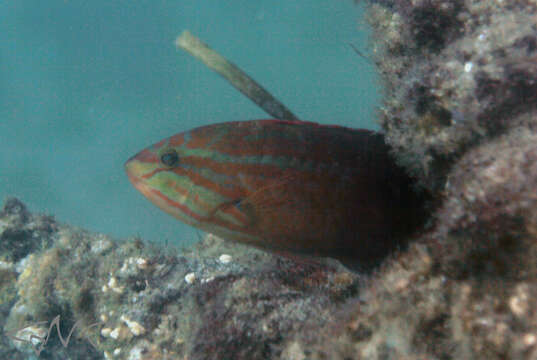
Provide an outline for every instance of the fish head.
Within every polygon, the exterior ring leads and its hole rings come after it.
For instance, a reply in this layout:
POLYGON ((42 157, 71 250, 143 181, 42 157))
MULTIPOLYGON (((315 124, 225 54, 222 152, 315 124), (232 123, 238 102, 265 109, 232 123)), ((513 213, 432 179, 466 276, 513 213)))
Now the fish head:
POLYGON ((188 224, 196 226, 201 217, 206 217, 207 213, 197 213, 192 211, 190 203, 194 194, 194 185, 189 176, 188 166, 182 161, 190 155, 184 146, 186 133, 180 133, 162 140, 144 149, 127 160, 124 166, 128 177, 133 186, 149 200, 164 211, 169 214, 188 224))
POLYGON ((222 231, 230 222, 236 226, 245 217, 231 206, 242 194, 244 189, 238 179, 238 174, 230 169, 229 165, 221 160, 222 154, 218 148, 216 139, 221 139, 222 129, 218 127, 202 127, 168 137, 144 149, 125 162, 125 170, 132 185, 154 204, 167 213, 184 222, 205 231, 222 235, 222 231))

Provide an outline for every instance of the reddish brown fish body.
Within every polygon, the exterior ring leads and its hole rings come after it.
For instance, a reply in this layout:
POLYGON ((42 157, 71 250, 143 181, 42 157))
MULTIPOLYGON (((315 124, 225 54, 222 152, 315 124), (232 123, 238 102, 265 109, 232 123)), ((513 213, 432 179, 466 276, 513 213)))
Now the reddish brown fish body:
POLYGON ((313 123, 270 120, 258 120, 209 125, 170 137, 144 150, 128 161, 126 165, 129 178, 142 193, 165 211, 192 225, 230 240, 235 240, 273 251, 331 257, 361 266, 373 264, 396 246, 421 220, 420 200, 412 189, 412 181, 393 161, 382 135, 371 131, 321 125, 313 123), (178 160, 171 167, 171 160, 178 160))

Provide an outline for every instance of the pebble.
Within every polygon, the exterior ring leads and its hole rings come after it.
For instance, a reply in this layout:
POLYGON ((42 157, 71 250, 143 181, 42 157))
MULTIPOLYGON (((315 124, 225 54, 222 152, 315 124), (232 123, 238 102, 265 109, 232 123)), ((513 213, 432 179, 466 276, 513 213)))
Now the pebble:
POLYGON ((232 256, 227 254, 222 254, 221 256, 220 254, 219 260, 222 264, 226 264, 231 262, 232 260, 232 256))
POLYGON ((196 277, 195 273, 191 272, 192 273, 188 273, 184 278, 185 280, 188 284, 192 284, 196 279, 196 277))

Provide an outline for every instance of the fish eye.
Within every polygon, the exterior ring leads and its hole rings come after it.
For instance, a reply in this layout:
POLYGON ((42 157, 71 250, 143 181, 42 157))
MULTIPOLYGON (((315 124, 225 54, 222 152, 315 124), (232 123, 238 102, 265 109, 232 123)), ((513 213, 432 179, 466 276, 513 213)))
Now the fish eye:
POLYGON ((169 167, 173 167, 177 166, 179 161, 179 157, 177 153, 174 149, 169 149, 171 150, 168 150, 160 156, 160 159, 161 163, 169 167))

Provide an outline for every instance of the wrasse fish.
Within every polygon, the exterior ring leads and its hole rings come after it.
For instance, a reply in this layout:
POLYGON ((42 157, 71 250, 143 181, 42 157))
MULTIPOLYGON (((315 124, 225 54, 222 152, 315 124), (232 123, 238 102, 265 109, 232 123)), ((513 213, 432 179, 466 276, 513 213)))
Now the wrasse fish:
POLYGON ((269 120, 221 123, 201 127, 166 138, 140 152, 128 160, 125 165, 128 176, 133 185, 152 202, 166 212, 186 223, 225 239, 237 241, 276 252, 336 258, 345 264, 358 267, 372 265, 388 252, 420 221, 418 197, 412 189, 412 181, 393 161, 382 135, 371 131, 297 121, 269 120))

